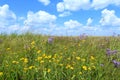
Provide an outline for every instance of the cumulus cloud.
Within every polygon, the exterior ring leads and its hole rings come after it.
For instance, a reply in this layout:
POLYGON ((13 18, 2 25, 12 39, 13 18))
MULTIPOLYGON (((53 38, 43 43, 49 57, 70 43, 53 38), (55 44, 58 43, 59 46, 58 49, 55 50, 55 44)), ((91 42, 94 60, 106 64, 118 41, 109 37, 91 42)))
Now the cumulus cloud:
POLYGON ((89 26, 92 24, 93 20, 92 18, 88 18, 87 23, 86 25, 89 26))
POLYGON ((82 26, 82 24, 75 20, 71 20, 64 22, 64 26, 71 29, 74 28, 82 26))
POLYGON ((40 27, 42 25, 46 25, 54 23, 57 18, 55 15, 52 15, 44 11, 39 11, 35 13, 31 11, 29 11, 27 15, 27 18, 24 22, 25 25, 32 26, 39 26, 40 27))
POLYGON ((57 5, 57 10, 58 12, 62 12, 66 10, 72 11, 76 11, 80 9, 86 9, 90 8, 90 1, 88 0, 63 0, 63 2, 59 2, 57 5))
POLYGON ((65 12, 64 12, 60 14, 59 13, 59 17, 65 17, 70 15, 72 14, 68 11, 67 11, 65 12))
POLYGON ((14 24, 15 20, 16 22, 16 17, 15 13, 10 10, 9 11, 9 6, 6 4, 2 6, 0 6, 0 24, 4 26, 7 25, 14 24))
POLYGON ((37 0, 42 3, 46 6, 50 4, 50 0, 37 0))
POLYGON ((119 6, 120 4, 120 0, 93 0, 92 5, 91 3, 91 7, 93 7, 95 9, 102 9, 110 5, 114 5, 119 6))
POLYGON ((102 17, 100 21, 98 22, 100 22, 102 26, 120 26, 120 18, 115 15, 115 11, 113 10, 104 9, 101 13, 102 15, 102 17))

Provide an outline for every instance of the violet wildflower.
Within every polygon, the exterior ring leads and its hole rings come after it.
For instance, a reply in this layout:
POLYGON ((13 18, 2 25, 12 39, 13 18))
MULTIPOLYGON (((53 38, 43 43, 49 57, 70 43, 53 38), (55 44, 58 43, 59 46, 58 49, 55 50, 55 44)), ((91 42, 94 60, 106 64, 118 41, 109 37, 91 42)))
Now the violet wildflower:
POLYGON ((53 43, 53 37, 49 37, 51 38, 48 38, 48 43, 51 44, 53 43))
POLYGON ((84 33, 79 36, 80 40, 86 39, 87 37, 88 36, 84 33))
POLYGON ((115 54, 119 51, 116 50, 113 50, 113 51, 109 49, 106 49, 106 55, 110 56, 110 55, 115 54))
POLYGON ((112 60, 113 63, 115 67, 120 67, 120 62, 116 61, 117 60, 112 60))

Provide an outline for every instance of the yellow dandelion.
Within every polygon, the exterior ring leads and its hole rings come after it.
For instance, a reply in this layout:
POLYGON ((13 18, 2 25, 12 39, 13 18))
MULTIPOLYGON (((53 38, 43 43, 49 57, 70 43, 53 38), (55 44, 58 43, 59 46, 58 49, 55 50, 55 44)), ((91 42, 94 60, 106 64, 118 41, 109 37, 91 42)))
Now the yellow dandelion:
POLYGON ((92 56, 90 56, 91 61, 92 60, 94 60, 96 59, 92 56))
POLYGON ((63 66, 63 64, 58 64, 61 66, 63 66))
POLYGON ((70 68, 71 66, 68 64, 67 63, 66 69, 70 68))
POLYGON ((91 70, 91 67, 88 67, 88 70, 91 70))
POLYGON ((76 57, 77 60, 80 60, 80 57, 76 57))
POLYGON ((94 66, 91 67, 94 69, 96 69, 96 67, 94 66))
POLYGON ((28 63, 28 59, 26 58, 24 58, 24 63, 28 63))
POLYGON ((40 62, 41 64, 44 63, 44 60, 41 60, 40 62))
POLYGON ((51 69, 48 69, 47 72, 50 73, 51 71, 51 69))
POLYGON ((33 41, 32 40, 31 45, 35 45, 35 41, 33 41))
POLYGON ((35 68, 35 66, 29 66, 29 69, 31 69, 35 68))
POLYGON ((38 54, 41 53, 41 50, 38 50, 37 52, 38 54))
POLYGON ((87 66, 83 66, 83 68, 82 66, 83 70, 87 70, 87 66))
POLYGON ((3 72, 0 72, 0 76, 4 75, 3 74, 3 72))
POLYGON ((12 49, 10 48, 5 49, 8 51, 9 51, 12 49))
POLYGON ((53 56, 49 55, 48 58, 49 59, 53 56))
POLYGON ((70 68, 72 71, 74 69, 71 65, 70 68))
POLYGON ((83 59, 80 60, 84 62, 87 60, 83 58, 83 59))
POLYGON ((70 60, 70 56, 69 58, 66 59, 69 60, 70 60))
POLYGON ((26 71, 30 68, 26 68, 25 66, 24 71, 26 71))
POLYGON ((78 73, 81 75, 84 73, 80 72, 78 73))
POLYGON ((12 61, 13 64, 18 64, 20 62, 16 61, 12 61))

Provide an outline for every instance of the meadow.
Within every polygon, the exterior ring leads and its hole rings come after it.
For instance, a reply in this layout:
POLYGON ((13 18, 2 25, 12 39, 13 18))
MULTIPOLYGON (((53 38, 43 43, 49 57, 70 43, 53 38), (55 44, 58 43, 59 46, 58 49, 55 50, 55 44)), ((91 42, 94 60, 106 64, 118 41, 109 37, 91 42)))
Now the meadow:
POLYGON ((66 37, 60 36, 62 37, 54 36, 52 37, 28 33, 20 35, 14 34, 9 35, 3 34, 0 35, 0 80, 120 80, 120 38, 119 36, 113 37, 112 36, 108 37, 94 37, 90 36, 66 37))

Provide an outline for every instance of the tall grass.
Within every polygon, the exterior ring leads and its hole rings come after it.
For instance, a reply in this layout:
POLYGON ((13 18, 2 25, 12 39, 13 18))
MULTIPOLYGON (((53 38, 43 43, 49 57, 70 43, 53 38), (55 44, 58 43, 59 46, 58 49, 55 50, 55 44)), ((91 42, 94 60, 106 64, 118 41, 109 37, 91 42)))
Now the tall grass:
POLYGON ((112 60, 115 60, 120 61, 120 51, 119 53, 120 47, 120 38, 118 37, 88 37, 84 39, 79 39, 79 37, 59 37, 55 36, 53 37, 53 41, 50 43, 48 42, 49 36, 45 36, 32 34, 27 33, 27 34, 18 35, 16 34, 7 35, 3 34, 0 35, 0 80, 119 80, 120 78, 120 67, 115 67, 115 66, 112 62, 112 60), (106 54, 106 49, 108 48, 112 50, 118 50, 117 54, 115 54, 108 56, 106 54))

